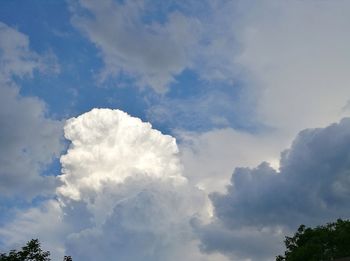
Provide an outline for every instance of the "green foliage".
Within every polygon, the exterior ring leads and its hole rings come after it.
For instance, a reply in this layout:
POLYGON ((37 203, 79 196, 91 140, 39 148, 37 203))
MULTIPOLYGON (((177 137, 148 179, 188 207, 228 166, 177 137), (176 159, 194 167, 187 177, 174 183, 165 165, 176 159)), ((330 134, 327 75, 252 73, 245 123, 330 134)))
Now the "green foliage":
POLYGON ((0 254, 0 261, 50 261, 50 252, 48 251, 43 251, 41 248, 40 243, 38 239, 32 239, 31 241, 27 242, 27 244, 19 251, 15 250, 11 250, 8 254, 4 253, 0 254))
POLYGON ((350 221, 338 219, 336 223, 329 223, 324 226, 319 226, 315 228, 307 228, 303 225, 301 225, 293 237, 286 237, 285 241, 286 250, 284 256, 277 256, 275 261, 323 261, 333 260, 336 258, 340 258, 350 256, 350 221))

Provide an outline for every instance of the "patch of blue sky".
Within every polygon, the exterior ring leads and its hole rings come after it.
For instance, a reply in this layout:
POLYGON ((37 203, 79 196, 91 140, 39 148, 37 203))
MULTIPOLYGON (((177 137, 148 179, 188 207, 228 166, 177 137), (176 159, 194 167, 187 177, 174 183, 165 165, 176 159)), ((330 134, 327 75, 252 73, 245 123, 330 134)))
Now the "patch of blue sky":
POLYGON ((254 102, 248 103, 241 100, 244 95, 245 83, 237 79, 234 84, 221 81, 212 81, 202 80, 197 73, 191 70, 186 70, 176 77, 176 81, 171 87, 170 91, 164 96, 157 96, 148 110, 147 116, 152 123, 160 129, 164 129, 169 132, 180 129, 189 131, 202 132, 208 131, 217 128, 223 128, 227 127, 249 132, 256 132, 263 127, 254 120, 255 108, 254 102))
MULTIPOLYGON (((42 176, 57 176, 61 174, 61 168, 60 159, 58 158, 54 158, 51 163, 46 166, 43 166, 43 170, 41 173, 42 176)), ((64 154, 66 153, 66 149, 64 150, 63 150, 62 154, 64 154)), ((66 142, 66 145, 69 145, 68 144, 68 142, 66 142)), ((65 147, 67 148, 69 146, 67 146, 65 147)))

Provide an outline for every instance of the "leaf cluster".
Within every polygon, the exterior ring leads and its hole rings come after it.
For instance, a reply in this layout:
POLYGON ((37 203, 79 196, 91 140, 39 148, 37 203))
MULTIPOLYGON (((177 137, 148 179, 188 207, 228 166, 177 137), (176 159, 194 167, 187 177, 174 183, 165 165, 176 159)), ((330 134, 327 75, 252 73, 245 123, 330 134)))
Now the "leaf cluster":
POLYGON ((50 252, 48 251, 43 251, 41 248, 40 243, 38 239, 32 239, 31 241, 27 242, 27 244, 18 251, 16 250, 11 250, 8 254, 4 253, 0 254, 0 261, 50 261, 50 252))
POLYGON ((300 226, 293 237, 286 237, 285 242, 286 250, 284 256, 280 255, 276 257, 276 261, 298 261, 302 260, 309 261, 327 261, 339 258, 350 256, 350 221, 339 219, 336 222, 314 228, 307 228, 303 225, 300 226))

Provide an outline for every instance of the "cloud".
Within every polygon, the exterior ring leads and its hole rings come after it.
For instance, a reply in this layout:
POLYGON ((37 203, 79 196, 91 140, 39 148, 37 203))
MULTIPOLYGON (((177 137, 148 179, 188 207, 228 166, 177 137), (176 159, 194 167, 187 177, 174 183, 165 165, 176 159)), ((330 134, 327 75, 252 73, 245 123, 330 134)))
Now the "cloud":
POLYGON ((350 20, 345 11, 350 8, 349 2, 345 1, 330 2, 326 1, 311 2, 287 1, 268 1, 258 3, 253 6, 243 4, 241 8, 245 14, 241 19, 242 27, 236 30, 237 39, 241 47, 241 52, 235 57, 235 61, 247 71, 246 77, 250 78, 258 92, 258 99, 256 111, 260 120, 265 124, 281 130, 292 137, 301 129, 326 125, 338 120, 346 115, 342 109, 346 104, 350 96, 349 81, 347 72, 350 65, 347 47, 350 43, 350 38, 346 31, 350 24, 350 20))
MULTIPOLYGON (((83 258, 88 258, 84 252, 89 242, 101 241, 98 246, 109 254, 112 248, 104 244, 104 234, 114 243, 122 256, 128 251, 135 252, 134 259, 140 258, 134 250, 136 246, 150 258, 156 259, 165 256, 165 251, 192 254, 183 258, 203 260, 205 254, 198 253, 196 237, 188 226, 189 219, 204 210, 198 207, 206 204, 198 190, 192 188, 193 184, 208 191, 223 191, 234 167, 249 166, 236 170, 227 194, 212 194, 217 217, 211 224, 192 223, 203 242, 202 249, 210 253, 218 251, 234 259, 254 258, 271 260, 271 256, 280 252, 278 247, 284 235, 300 223, 322 222, 334 217, 331 208, 337 208, 336 215, 348 215, 345 205, 348 199, 346 165, 346 158, 339 159, 341 143, 336 143, 339 137, 346 144, 347 120, 324 130, 312 130, 301 133, 288 152, 284 153, 280 162, 276 162, 280 150, 288 146, 298 130, 309 127, 324 126, 348 114, 349 89, 348 71, 349 65, 348 52, 349 4, 345 1, 331 2, 279 2, 214 1, 201 5, 201 14, 195 16, 189 9, 166 12, 153 19, 145 2, 121 1, 117 2, 71 1, 72 23, 87 36, 97 47, 105 64, 100 76, 102 80, 108 77, 131 77, 139 87, 149 86, 158 92, 164 92, 184 69, 195 70, 201 80, 220 80, 229 85, 238 80, 245 95, 238 102, 249 108, 249 116, 245 114, 240 117, 252 117, 261 129, 237 130, 228 126, 203 133, 180 131, 175 133, 181 138, 180 156, 184 166, 184 172, 179 163, 176 146, 170 137, 164 138, 160 133, 155 134, 151 127, 141 124, 129 126, 109 115, 105 120, 103 115, 117 114, 128 122, 135 122, 122 113, 96 113, 69 121, 66 130, 67 138, 73 141, 69 152, 62 158, 63 174, 60 179, 63 184, 57 191, 65 222, 70 227, 64 239, 68 250, 83 258), (131 214, 137 212, 148 222, 146 226, 134 227, 137 222, 131 214), (164 218, 161 229, 153 224, 155 213, 164 218), (172 231, 172 215, 177 219, 172 237, 165 236, 165 229, 172 231), (108 130, 119 133, 113 124, 123 126, 123 135, 114 137, 108 130), (170 208, 173 203, 185 213, 179 216, 170 208), (144 244, 145 239, 162 238, 165 242, 151 241, 155 244, 144 244), (118 235, 134 239, 123 244, 118 235), (274 168, 265 163, 257 165, 264 160, 275 163, 274 168), (336 132, 330 140, 325 133, 331 133, 333 128, 336 132), (150 208, 140 208, 145 202, 149 202, 150 208), (334 162, 329 153, 333 153, 338 160, 334 162), (184 250, 185 245, 191 245, 191 251, 184 250), (184 229, 185 233, 178 233, 179 227, 184 229), (127 136, 138 137, 134 142, 127 136), (134 126, 140 133, 132 132, 134 126), (190 202, 183 208, 183 202, 190 202), (276 169, 280 165, 280 174, 276 169)), ((40 62, 32 51, 28 57, 28 44, 18 49, 28 58, 21 68, 12 57, 7 63, 9 69, 3 75, 31 75, 33 70, 40 70, 40 62)), ((191 98, 180 105, 177 100, 164 99, 164 103, 154 107, 152 113, 161 118, 167 115, 191 114, 191 98), (176 105, 176 112, 169 110, 169 105, 176 105)), ((5 40, 1 45, 17 53, 5 40)), ((18 95, 14 94, 20 102, 24 100, 18 95)))
POLYGON ((72 142, 67 154, 61 157, 62 167, 62 174, 60 178, 63 184, 57 191, 68 217, 70 216, 70 202, 75 201, 82 205, 90 215, 86 216, 87 219, 92 217, 92 223, 81 230, 71 234, 67 243, 67 251, 78 259, 91 260, 105 260, 112 255, 121 259, 138 260, 176 260, 179 254, 183 260, 189 260, 195 251, 199 252, 198 248, 192 244, 196 241, 189 222, 194 215, 206 215, 197 204, 206 204, 206 197, 202 192, 189 186, 186 179, 182 175, 182 169, 177 155, 178 151, 175 139, 156 130, 152 129, 151 125, 128 115, 122 111, 105 109, 95 109, 78 117, 68 120, 65 126, 65 136, 72 142), (91 247, 90 242, 95 242, 95 248, 91 247))
POLYGON ((40 174, 52 161, 56 157, 58 157, 63 147, 61 143, 61 131, 62 125, 60 121, 50 119, 45 116, 46 111, 45 104, 37 98, 29 97, 20 97, 18 88, 14 86, 11 87, 4 84, 0 86, 0 125, 2 126, 0 132, 0 161, 1 165, 0 176, 0 194, 3 196, 9 196, 22 197, 29 200, 31 197, 42 194, 52 193, 56 183, 54 177, 50 176, 40 176, 40 174), (22 194, 17 192, 22 190, 22 194))
POLYGON ((160 92, 164 91, 185 68, 195 71, 200 79, 212 81, 212 88, 216 89, 217 81, 222 81, 227 84, 242 83, 250 94, 239 102, 244 104, 255 98, 254 111, 258 122, 280 130, 291 138, 301 129, 316 126, 323 126, 346 115, 342 109, 347 103, 350 96, 347 73, 350 64, 347 49, 350 39, 346 33, 350 20, 345 11, 350 7, 346 1, 328 2, 283 2, 272 0, 263 2, 229 1, 204 1, 199 4, 191 1, 187 5, 169 1, 158 6, 169 6, 158 10, 151 2, 143 1, 118 3, 110 0, 97 4, 93 1, 84 0, 77 2, 71 1, 72 21, 99 49, 105 64, 104 76, 126 74, 137 80, 139 86, 149 86, 160 92))
POLYGON ((158 131, 153 129, 149 123, 143 123, 140 119, 128 116, 127 114, 119 110, 99 109, 95 109, 90 112, 68 120, 65 126, 65 137, 73 142, 67 153, 61 157, 61 161, 63 169, 60 178, 65 185, 59 188, 58 192, 64 196, 77 200, 81 199, 81 193, 86 189, 91 189, 98 191, 103 184, 107 182, 121 183, 129 177, 137 176, 172 180, 176 183, 186 182, 181 173, 182 169, 177 156, 178 150, 174 137, 163 135, 158 131))
MULTIPOLYGON (((52 225, 57 227, 57 232, 53 231, 46 240, 51 244, 58 242, 54 248, 56 255, 63 252, 81 260, 105 260, 113 256, 118 259, 127 260, 227 260, 221 255, 202 254, 198 247, 199 242, 190 222, 194 216, 206 221, 209 216, 209 201, 204 192, 192 186, 182 174, 182 167, 179 161, 177 145, 174 138, 153 129, 151 125, 118 110, 102 109, 94 109, 78 117, 67 120, 65 127, 65 137, 71 141, 67 154, 61 156, 62 174, 58 178, 62 184, 57 188, 57 200, 52 201, 59 207, 60 219, 52 225)), ((10 238, 9 242, 16 242, 38 226, 34 219, 29 222, 24 236, 14 229, 29 215, 25 212, 19 215, 0 232, 10 238)), ((44 212, 45 210, 31 210, 30 213, 44 212)), ((37 217, 29 213, 30 217, 37 217)))
MULTIPOLYGON (((223 191, 225 180, 229 179, 232 169, 239 166, 254 166, 265 159, 269 162, 278 162, 279 152, 289 146, 296 134, 301 130, 307 128, 322 127, 350 115, 347 109, 350 93, 348 72, 350 67, 348 47, 350 43, 350 36, 346 33, 350 23, 349 17, 345 11, 350 7, 347 1, 330 2, 326 1, 311 2, 291 1, 214 1, 208 10, 209 14, 199 19, 206 31, 201 33, 209 39, 198 48, 202 62, 193 67, 202 77, 216 71, 225 76, 221 79, 226 82, 235 81, 239 83, 241 97, 231 104, 232 115, 239 114, 243 122, 253 122, 252 126, 259 126, 254 129, 239 130, 232 124, 211 129, 204 133, 193 131, 190 136, 191 143, 179 144, 186 175, 191 179, 196 179, 201 184, 217 184, 218 191, 223 191), (242 107, 247 109, 236 113, 242 107), (211 64, 216 67, 209 70, 211 64)), ((156 109, 162 113, 168 107, 164 106, 156 109)), ((190 120, 194 110, 187 110, 190 120)), ((186 135, 186 131, 181 131, 178 137, 186 135)), ((185 106, 180 103, 175 108, 185 106)))
POLYGON ((192 223, 198 234, 202 239, 203 244, 201 246, 201 250, 206 253, 220 253, 226 256, 230 260, 237 260, 246 261, 250 260, 268 261, 273 260, 278 253, 282 253, 283 251, 281 244, 286 231, 279 228, 272 228, 266 227, 262 228, 252 227, 244 227, 232 229, 229 229, 218 222, 204 226, 198 221, 192 223))
POLYGON ((61 208, 57 201, 53 200, 49 200, 38 207, 33 207, 26 210, 17 210, 17 214, 15 219, 0 228, 1 241, 0 239, 1 252, 4 252, 4 249, 18 249, 31 239, 34 238, 39 238, 41 244, 44 250, 49 250, 51 255, 52 260, 58 261, 63 259, 64 253, 64 246, 63 244, 65 236, 67 232, 67 226, 62 223, 63 213, 61 208))
POLYGON ((46 53, 41 55, 35 52, 30 49, 28 36, 12 28, 1 22, 0 23, 0 50, 1 48, 0 57, 1 65, 0 76, 2 79, 8 81, 13 75, 20 77, 29 76, 33 76, 33 72, 37 70, 42 73, 44 72, 59 73, 60 69, 57 62, 57 58, 53 53, 49 51, 46 53))
POLYGON ((0 162, 1 166, 0 175, 0 195, 8 197, 17 197, 23 199, 29 200, 36 196, 51 193, 56 183, 54 177, 44 176, 40 175, 43 171, 61 151, 63 147, 61 143, 62 131, 62 122, 47 117, 47 109, 45 103, 36 97, 22 97, 20 94, 20 89, 12 79, 15 76, 20 78, 32 76, 34 70, 44 71, 49 66, 45 57, 33 52, 29 48, 29 41, 27 36, 0 22, 0 111, 0 162), (17 192, 22 190, 22 194, 17 192))
POLYGON ((195 238, 190 225, 190 219, 198 210, 195 204, 204 200, 199 197, 194 199, 193 191, 189 190, 184 185, 176 186, 154 180, 136 180, 128 181, 120 187, 111 185, 109 189, 105 188, 103 192, 107 194, 96 199, 96 205, 102 201, 114 200, 112 206, 102 209, 107 212, 110 212, 101 226, 86 229, 77 233, 71 235, 67 244, 67 252, 72 253, 77 259, 86 260, 105 260, 113 256, 117 257, 124 260, 176 260, 180 259, 187 260, 191 260, 194 252, 199 253, 195 238), (90 242, 96 242, 93 248, 89 247, 90 242), (112 189, 116 190, 120 193, 111 192, 112 189), (96 251, 99 249, 103 251, 96 251))
POLYGON ((184 166, 184 175, 193 183, 209 192, 218 191, 224 191, 234 168, 241 165, 251 167, 255 166, 264 160, 270 162, 274 167, 278 167, 278 163, 275 159, 279 154, 279 148, 281 145, 276 143, 274 139, 279 139, 278 134, 274 137, 267 133, 258 134, 235 130, 231 128, 225 128, 221 129, 216 129, 199 134, 195 132, 188 132, 180 131, 176 133, 181 142, 179 143, 181 161, 184 166))
POLYGON ((186 68, 198 72, 199 78, 208 81, 226 81, 231 84, 239 74, 239 68, 233 58, 240 50, 235 40, 234 29, 232 19, 232 14, 236 13, 233 7, 228 4, 209 1, 186 1, 186 3, 179 1, 160 1, 156 2, 146 0, 117 2, 112 0, 105 0, 99 3, 89 0, 81 0, 77 1, 70 1, 70 8, 72 16, 72 24, 77 28, 93 42, 100 52, 105 66, 99 76, 102 81, 110 77, 118 80, 118 76, 126 76, 135 80, 138 87, 150 87, 158 93, 163 93, 167 91, 172 83, 176 82, 176 76, 180 75, 186 68))
POLYGON ((143 1, 126 1, 119 3, 110 0, 106 0, 98 3, 90 0, 82 0, 77 2, 73 1, 70 4, 72 15, 72 23, 80 30, 99 48, 105 67, 100 76, 102 80, 111 76, 117 77, 121 74, 136 80, 138 86, 143 87, 150 87, 159 92, 163 92, 168 88, 169 84, 175 80, 174 76, 180 73, 187 67, 192 66, 187 56, 190 56, 191 48, 196 40, 198 28, 198 24, 195 19, 191 19, 178 12, 173 12, 167 16, 165 22, 161 23, 154 21, 144 24, 145 18, 148 14, 147 4, 143 1))
POLYGON ((230 96, 223 92, 209 92, 208 94, 200 95, 188 98, 177 98, 177 99, 166 97, 160 98, 159 102, 149 108, 147 112, 147 116, 153 123, 161 124, 173 129, 178 129, 193 130, 197 131, 211 129, 213 125, 221 127, 225 126, 229 126, 235 116, 232 112, 234 108, 233 109, 232 103, 233 95, 230 96), (220 99, 220 103, 216 102, 220 99))
POLYGON ((301 224, 312 226, 323 224, 338 218, 349 218, 350 214, 349 208, 350 192, 350 163, 349 159, 350 127, 350 118, 345 118, 339 123, 331 125, 325 128, 309 129, 300 132, 290 148, 281 154, 280 170, 277 171, 264 162, 255 168, 236 168, 232 176, 231 183, 224 194, 214 193, 210 195, 214 208, 215 218, 212 223, 206 226, 196 225, 203 240, 203 248, 208 251, 220 251, 224 253, 248 257, 255 256, 254 260, 265 260, 259 257, 260 253, 259 247, 254 250, 255 246, 254 240, 246 253, 242 253, 239 241, 241 233, 254 239, 256 233, 263 236, 259 241, 266 241, 263 246, 269 245, 269 250, 266 250, 267 257, 276 255, 274 244, 282 243, 282 236, 286 233, 294 230, 301 224), (214 239, 221 238, 221 244, 214 239))

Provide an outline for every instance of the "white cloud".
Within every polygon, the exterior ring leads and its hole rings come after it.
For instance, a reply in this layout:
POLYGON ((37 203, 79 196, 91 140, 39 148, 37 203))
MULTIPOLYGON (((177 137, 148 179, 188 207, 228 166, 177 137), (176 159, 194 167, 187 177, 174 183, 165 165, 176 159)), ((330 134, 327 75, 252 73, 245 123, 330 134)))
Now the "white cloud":
MULTIPOLYGON (((57 233, 53 230, 46 242, 56 242, 55 252, 67 253, 80 260, 105 260, 112 256, 124 260, 227 260, 222 255, 216 254, 212 255, 202 254, 198 247, 199 242, 192 230, 191 221, 194 217, 207 220, 209 203, 205 193, 190 185, 183 175, 175 139, 152 129, 151 125, 118 110, 95 109, 78 117, 68 120, 65 127, 65 136, 72 141, 66 155, 61 156, 62 166, 61 185, 57 190, 57 202, 61 219, 57 224, 57 233)), ((31 233, 39 225, 29 217, 44 211, 34 209, 19 215, 14 221, 1 231, 9 238, 13 234, 9 241, 13 243, 31 233), (17 225, 23 225, 23 220, 28 220, 24 235, 15 229, 17 225)))
POLYGON ((91 260, 104 260, 110 256, 115 256, 121 259, 140 260, 176 260, 179 254, 183 260, 191 260, 190 256, 199 251, 197 247, 193 245, 196 241, 191 229, 189 220, 196 215, 206 215, 206 209, 201 207, 207 205, 205 195, 200 191, 189 186, 186 179, 182 175, 182 169, 177 155, 178 151, 175 139, 152 129, 151 125, 128 115, 122 111, 105 109, 95 109, 87 113, 67 121, 65 128, 65 137, 73 142, 65 155, 61 159, 63 169, 60 178, 63 183, 57 190, 67 216, 71 215, 70 204, 74 201, 84 205, 88 213, 93 217, 91 225, 70 235, 67 243, 68 251, 78 259, 91 260), (96 248, 104 250, 96 252, 94 248, 89 247, 91 241, 96 242, 96 248))
POLYGON ((95 109, 90 112, 68 120, 65 126, 65 137, 73 142, 72 143, 67 154, 61 157, 61 161, 63 169, 63 173, 60 177, 64 184, 59 188, 58 192, 64 196, 77 200, 81 199, 81 192, 87 189, 100 190, 104 183, 111 182, 118 184, 123 182, 130 177, 146 177, 164 179, 169 179, 176 183, 186 182, 181 173, 182 169, 177 156, 178 150, 174 137, 163 135, 158 131, 153 129, 149 123, 143 123, 140 119, 131 117, 122 111, 105 109, 95 109))

